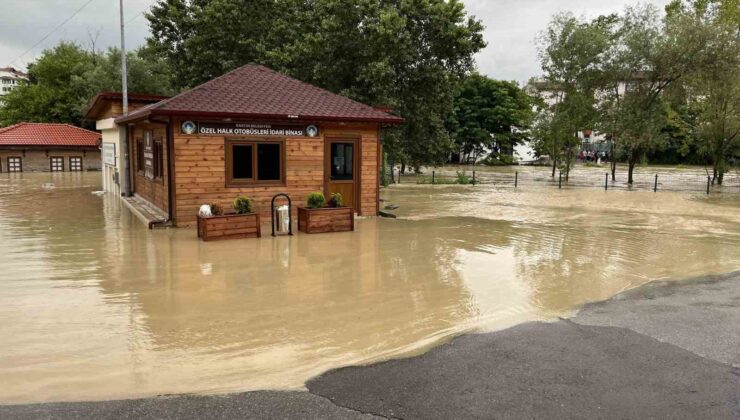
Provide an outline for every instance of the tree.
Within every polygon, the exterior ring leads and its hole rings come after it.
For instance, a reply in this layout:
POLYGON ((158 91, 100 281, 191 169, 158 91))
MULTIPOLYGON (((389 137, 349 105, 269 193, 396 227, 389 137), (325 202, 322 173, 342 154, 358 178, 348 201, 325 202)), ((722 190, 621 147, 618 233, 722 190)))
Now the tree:
POLYGON ((405 125, 384 131, 383 143, 392 162, 395 158, 414 166, 444 162, 453 146, 443 122, 452 107, 452 99, 459 82, 474 66, 473 55, 484 47, 480 22, 468 16, 460 0, 317 0, 309 2, 296 0, 269 1, 265 0, 159 0, 147 15, 153 32, 147 43, 150 50, 167 60, 180 87, 190 87, 251 61, 267 65, 302 80, 371 105, 391 107, 407 120, 405 125))
MULTIPOLYGON (((101 90, 120 91, 120 52, 116 49, 110 49, 104 53, 88 51, 76 44, 68 42, 62 42, 53 48, 43 51, 40 58, 28 67, 29 82, 14 90, 4 97, 0 113, 0 125, 8 125, 23 121, 34 122, 55 122, 68 123, 80 126, 84 125, 83 113, 92 97, 101 90)), ((129 91, 136 92, 168 94, 172 92, 168 87, 167 69, 161 62, 145 60, 137 50, 128 54, 129 66, 129 91)))
POLYGON ((693 121, 694 135, 690 142, 712 163, 712 182, 722 185, 729 161, 740 156, 740 55, 740 19, 737 19, 738 1, 704 1, 685 3, 676 0, 668 8, 668 18, 676 21, 689 22, 704 33, 703 59, 686 80, 686 104, 697 115, 693 121), (734 3, 736 15, 728 13, 734 3))
POLYGON ((628 183, 632 185, 635 166, 651 151, 662 148, 667 136, 665 129, 670 114, 668 104, 664 95, 667 90, 686 78, 697 68, 703 65, 704 59, 702 52, 707 39, 706 34, 688 19, 668 18, 661 20, 657 9, 651 6, 628 8, 620 20, 617 43, 608 62, 608 72, 604 73, 604 85, 609 87, 607 98, 602 104, 602 115, 607 116, 613 138, 620 137, 619 148, 627 156, 628 168, 628 183))
POLYGON ((546 93, 550 116, 541 115, 540 124, 552 124, 551 128, 541 127, 544 131, 549 132, 547 142, 552 161, 552 176, 555 176, 555 169, 562 161, 567 179, 577 149, 580 143, 578 133, 595 125, 597 117, 595 92, 601 77, 600 66, 612 40, 610 31, 616 19, 614 16, 603 17, 587 22, 582 22, 568 12, 555 16, 538 40, 540 60, 544 74, 541 89, 546 93))
POLYGON ((458 149, 465 161, 476 160, 483 151, 490 151, 492 157, 512 154, 515 146, 523 142, 533 119, 532 98, 514 82, 494 80, 478 74, 473 74, 465 79, 454 100, 453 111, 448 122, 447 126, 458 149))

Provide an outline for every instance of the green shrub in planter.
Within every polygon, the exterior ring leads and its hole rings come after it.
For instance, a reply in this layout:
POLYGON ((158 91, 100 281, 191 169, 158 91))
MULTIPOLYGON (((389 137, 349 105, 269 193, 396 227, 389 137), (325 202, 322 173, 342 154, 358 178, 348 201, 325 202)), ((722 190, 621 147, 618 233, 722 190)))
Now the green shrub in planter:
POLYGON ((332 207, 343 207, 343 196, 339 193, 333 193, 329 201, 329 206, 332 207))
POLYGON ((322 208, 326 204, 326 200, 324 194, 320 192, 313 192, 309 194, 307 200, 307 207, 313 209, 322 208))
POLYGON ((237 214, 247 214, 252 213, 252 209, 253 205, 252 200, 248 198, 243 196, 238 196, 234 201, 234 209, 237 214))
POLYGON ((214 216, 218 216, 223 215, 223 209, 219 204, 213 203, 214 204, 210 204, 210 206, 211 214, 214 216))

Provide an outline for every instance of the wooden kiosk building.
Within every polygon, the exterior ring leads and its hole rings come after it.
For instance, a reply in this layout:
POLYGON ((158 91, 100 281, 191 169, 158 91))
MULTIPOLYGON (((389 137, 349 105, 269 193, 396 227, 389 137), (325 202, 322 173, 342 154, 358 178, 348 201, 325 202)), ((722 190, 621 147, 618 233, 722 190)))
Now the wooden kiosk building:
POLYGON ((250 64, 239 68, 176 96, 141 108, 114 120, 118 125, 127 125, 131 176, 131 192, 167 213, 171 222, 178 227, 195 225, 199 205, 217 203, 227 209, 237 195, 251 196, 262 216, 269 216, 271 198, 278 193, 288 193, 295 203, 304 203, 309 192, 321 191, 328 196, 336 191, 342 193, 345 203, 361 215, 377 215, 379 208, 379 179, 381 160, 380 131, 382 125, 402 123, 404 119, 286 76, 262 66, 250 64))

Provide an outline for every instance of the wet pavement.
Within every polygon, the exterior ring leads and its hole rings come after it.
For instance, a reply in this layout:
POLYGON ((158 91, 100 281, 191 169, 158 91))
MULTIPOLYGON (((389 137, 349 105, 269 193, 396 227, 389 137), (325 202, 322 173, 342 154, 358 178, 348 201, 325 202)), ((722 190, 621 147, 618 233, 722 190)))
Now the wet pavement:
POLYGON ((420 356, 330 371, 307 382, 308 393, 296 392, 275 393, 269 391, 207 397, 188 396, 92 403, 64 403, 0 407, 0 417, 27 419, 178 418, 374 418, 436 419, 463 418, 595 418, 613 419, 686 418, 740 419, 740 368, 721 361, 738 357, 738 347, 733 345, 740 332, 740 272, 732 274, 661 284, 650 284, 619 295, 605 302, 588 305, 575 317, 550 323, 528 323, 493 333, 463 335, 420 356), (696 306, 721 314, 723 324, 717 327, 713 316, 696 316, 696 306), (705 328, 700 349, 692 344, 695 328, 705 328), (596 326, 606 320, 615 326, 596 326))
POLYGON ((0 404, 123 399, 182 393, 217 394, 265 389, 303 390, 308 379, 335 368, 419 355, 464 333, 495 331, 523 323, 571 316, 582 304, 602 300, 652 280, 680 278, 733 271, 740 268, 740 195, 703 195, 587 190, 500 190, 490 186, 399 186, 382 191, 383 198, 400 206, 397 219, 358 219, 356 232, 202 243, 192 229, 147 230, 115 197, 90 194, 99 188, 99 173, 67 174, 0 174, 0 381, 0 404))

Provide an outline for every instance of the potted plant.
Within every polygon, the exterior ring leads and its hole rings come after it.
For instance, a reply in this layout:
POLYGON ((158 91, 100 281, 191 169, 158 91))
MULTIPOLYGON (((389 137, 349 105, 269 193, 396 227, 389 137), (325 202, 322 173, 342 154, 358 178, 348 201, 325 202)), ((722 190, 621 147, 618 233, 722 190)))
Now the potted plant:
POLYGON ((246 197, 240 196, 234 200, 233 204, 234 212, 230 213, 224 214, 223 209, 217 204, 210 204, 210 215, 198 214, 198 237, 205 241, 242 238, 261 237, 260 219, 259 214, 253 211, 254 204, 252 200, 246 197))
POLYGON ((298 230, 307 233, 354 231, 354 213, 352 208, 344 206, 341 194, 337 193, 332 194, 328 204, 323 193, 319 192, 313 192, 308 195, 306 207, 298 207, 298 230))

